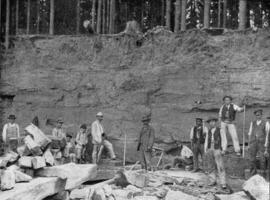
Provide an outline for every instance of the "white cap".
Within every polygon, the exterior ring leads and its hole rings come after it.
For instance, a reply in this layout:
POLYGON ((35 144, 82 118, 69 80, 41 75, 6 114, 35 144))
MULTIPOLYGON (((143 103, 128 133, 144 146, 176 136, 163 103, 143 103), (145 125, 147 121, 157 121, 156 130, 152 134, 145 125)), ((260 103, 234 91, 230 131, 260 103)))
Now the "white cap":
POLYGON ((98 116, 103 116, 103 113, 101 112, 99 112, 95 115, 98 116))

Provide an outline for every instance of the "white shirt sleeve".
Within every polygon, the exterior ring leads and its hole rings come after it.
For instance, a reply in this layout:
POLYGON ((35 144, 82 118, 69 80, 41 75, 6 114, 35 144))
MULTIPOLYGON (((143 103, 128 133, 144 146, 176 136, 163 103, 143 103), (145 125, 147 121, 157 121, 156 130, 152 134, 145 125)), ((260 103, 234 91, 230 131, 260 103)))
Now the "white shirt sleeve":
POLYGON ((219 118, 223 117, 222 116, 222 110, 224 106, 225 105, 222 105, 219 111, 219 118))
POLYGON ((207 151, 208 139, 208 132, 206 132, 206 135, 204 147, 205 153, 207 151))
POLYGON ((249 130, 248 135, 251 136, 253 127, 253 123, 251 121, 249 130))
POLYGON ((240 112, 244 109, 235 104, 233 104, 233 107, 235 111, 236 111, 240 112))
POLYGON ((2 135, 3 141, 6 142, 6 138, 7 132, 6 133, 7 129, 7 124, 5 124, 3 128, 2 135))
POLYGON ((20 125, 16 124, 17 130, 17 137, 20 138, 20 133, 19 126, 20 125))
POLYGON ((193 137, 194 127, 192 127, 190 133, 190 138, 192 141, 193 137))
POLYGON ((266 122, 266 126, 265 129, 266 133, 266 137, 265 146, 266 148, 269 147, 269 139, 270 135, 269 137, 270 126, 269 122, 266 122))

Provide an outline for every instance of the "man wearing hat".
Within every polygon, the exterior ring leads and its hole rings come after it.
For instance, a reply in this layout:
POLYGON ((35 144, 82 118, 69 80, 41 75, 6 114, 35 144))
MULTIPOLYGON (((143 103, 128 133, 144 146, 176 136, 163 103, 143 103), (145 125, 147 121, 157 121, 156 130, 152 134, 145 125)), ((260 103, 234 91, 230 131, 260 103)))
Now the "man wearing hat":
POLYGON ((77 163, 81 163, 84 158, 84 154, 86 145, 88 141, 88 139, 86 129, 87 131, 87 126, 86 124, 82 124, 80 127, 80 129, 78 133, 77 134, 75 142, 76 142, 76 155, 77 163))
POLYGON ((56 127, 52 130, 52 135, 56 141, 57 141, 59 145, 55 150, 54 154, 56 159, 61 160, 62 164, 64 162, 63 157, 64 151, 66 144, 66 134, 63 128, 63 123, 64 123, 62 119, 60 117, 57 121, 56 127))
POLYGON ((20 134, 19 130, 19 126, 16 122, 15 124, 15 119, 16 119, 15 115, 9 115, 8 119, 9 121, 8 123, 4 125, 2 133, 2 138, 7 148, 7 151, 13 150, 11 151, 16 151, 19 142, 20 134))
POLYGON ((101 122, 103 121, 103 114, 102 112, 98 112, 96 116, 97 120, 92 123, 91 127, 92 141, 93 147, 92 158, 92 162, 94 163, 98 163, 99 159, 100 160, 104 147, 107 149, 112 160, 116 160, 116 156, 114 152, 113 146, 106 138, 105 132, 103 126, 101 122))
POLYGON ((256 156, 258 155, 259 157, 260 169, 264 171, 264 176, 266 172, 266 157, 268 154, 268 145, 269 145, 268 141, 269 127, 269 123, 264 121, 262 118, 263 112, 262 108, 254 111, 254 115, 256 116, 256 120, 250 123, 250 128, 248 134, 249 138, 248 143, 249 154, 250 152, 251 166, 250 171, 251 175, 255 175, 257 173, 256 160, 256 156))
POLYGON ((149 115, 145 115, 142 119, 143 125, 139 135, 137 149, 140 153, 140 159, 142 167, 143 168, 146 170, 150 170, 152 169, 151 164, 152 152, 152 148, 154 143, 155 137, 155 132, 152 126, 149 124, 151 120, 151 118, 149 115))
POLYGON ((200 118, 196 118, 196 122, 195 126, 191 128, 190 135, 192 151, 193 151, 193 171, 196 172, 199 170, 199 154, 201 157, 203 161, 204 152, 204 149, 205 137, 208 130, 207 127, 203 126, 203 120, 200 118))
POLYGON ((227 148, 227 141, 226 132, 227 128, 229 133, 230 133, 233 143, 235 152, 236 152, 239 157, 240 155, 240 147, 237 133, 235 124, 234 123, 236 116, 236 112, 240 112, 244 110, 244 108, 242 108, 233 103, 232 102, 232 97, 230 96, 224 96, 223 101, 224 103, 220 109, 219 113, 219 117, 221 122, 221 129, 222 145, 222 149, 224 153, 226 152, 227 148))
POLYGON ((222 155, 222 139, 221 135, 220 128, 217 127, 217 123, 218 119, 214 117, 207 119, 207 123, 209 123, 209 130, 207 134, 206 133, 205 146, 205 151, 209 159, 210 171, 210 177, 211 181, 209 185, 209 186, 213 186, 216 185, 217 181, 217 175, 219 176, 220 180, 221 187, 226 190, 226 176, 222 155))

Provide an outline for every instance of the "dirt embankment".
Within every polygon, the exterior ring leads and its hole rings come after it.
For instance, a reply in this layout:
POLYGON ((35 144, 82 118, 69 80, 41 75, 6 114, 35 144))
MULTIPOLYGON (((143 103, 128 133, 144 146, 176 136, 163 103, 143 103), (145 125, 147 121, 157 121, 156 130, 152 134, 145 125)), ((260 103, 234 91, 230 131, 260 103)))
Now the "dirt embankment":
MULTIPOLYGON (((34 38, 30 39, 20 38, 16 41, 14 50, 6 56, 1 65, 1 87, 3 120, 11 112, 16 114, 20 125, 25 126, 35 115, 39 116, 42 128, 46 131, 50 132, 50 127, 45 125, 48 120, 63 117, 68 131, 74 132, 82 122, 90 124, 94 119, 96 112, 100 110, 105 113, 105 120, 106 132, 116 145, 118 155, 122 155, 123 139, 125 133, 128 137, 128 160, 137 160, 135 148, 137 135, 141 126, 140 121, 142 114, 152 110, 152 124, 156 131, 157 143, 163 144, 172 142, 176 140, 189 140, 189 128, 193 125, 195 116, 206 118, 210 115, 216 115, 221 104, 223 95, 230 94, 235 98, 235 102, 240 104, 244 96, 248 97, 247 121, 252 120, 253 110, 257 107, 265 107, 265 115, 269 115, 270 93, 270 44, 269 29, 255 33, 246 32, 228 33, 218 36, 210 36, 200 31, 190 31, 176 35, 162 31, 154 35, 149 34, 146 40, 139 42, 130 37, 111 38, 105 37, 92 37, 82 36, 78 37, 64 36, 58 36, 51 38, 34 38), (197 104, 198 100, 202 104, 197 104)), ((241 135, 243 115, 239 114, 237 118, 239 135, 241 135)))

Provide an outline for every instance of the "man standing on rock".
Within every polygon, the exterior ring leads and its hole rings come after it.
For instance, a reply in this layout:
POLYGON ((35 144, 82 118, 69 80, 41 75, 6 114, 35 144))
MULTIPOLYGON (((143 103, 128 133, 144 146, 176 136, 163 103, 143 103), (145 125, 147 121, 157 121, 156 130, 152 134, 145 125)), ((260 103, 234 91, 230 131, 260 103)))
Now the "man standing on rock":
POLYGON ((203 127, 203 120, 200 118, 196 118, 196 124, 195 126, 191 128, 190 137, 191 141, 191 145, 193 153, 193 172, 195 172, 199 171, 199 154, 201 157, 203 161, 204 159, 204 149, 205 137, 208 130, 204 125, 203 127))
POLYGON ((211 166, 210 177, 211 181, 209 185, 209 186, 213 186, 216 185, 217 181, 217 175, 219 176, 222 189, 226 189, 226 176, 222 155, 222 150, 221 152, 222 146, 222 140, 220 128, 217 127, 217 123, 218 119, 214 117, 207 119, 207 124, 208 122, 210 128, 207 134, 206 133, 205 146, 205 152, 210 159, 209 160, 211 166))
POLYGON ((230 96, 226 96, 222 99, 224 103, 220 109, 219 113, 219 117, 221 122, 221 131, 222 143, 222 147, 223 153, 225 153, 227 149, 227 141, 226 132, 227 128, 231 136, 236 154, 239 156, 241 155, 240 151, 240 147, 237 133, 235 124, 234 123, 236 116, 236 112, 242 112, 244 109, 232 103, 232 97, 230 96))
POLYGON ((20 134, 19 129, 19 125, 16 123, 15 122, 16 116, 14 115, 9 115, 8 119, 9 121, 9 123, 5 124, 3 128, 2 137, 4 143, 8 151, 13 150, 11 151, 16 151, 19 142, 20 134))
POLYGON ((116 160, 116 156, 114 152, 113 146, 106 138, 106 137, 102 123, 101 123, 103 119, 103 114, 102 112, 98 112, 96 116, 97 120, 92 123, 91 127, 92 141, 93 147, 92 158, 92 162, 96 164, 97 163, 98 163, 101 157, 104 147, 107 149, 112 160, 116 160))
POLYGON ((264 110, 260 109, 253 112, 256 117, 256 120, 250 123, 250 127, 248 135, 249 137, 248 147, 250 155, 251 161, 251 166, 250 171, 251 175, 255 175, 257 173, 256 160, 257 154, 259 157, 260 165, 260 169, 263 170, 264 176, 266 175, 266 158, 268 155, 268 147, 269 143, 268 142, 269 126, 269 122, 266 122, 262 119, 263 111, 264 110))
POLYGON ((139 135, 138 143, 137 147, 137 151, 141 152, 140 153, 140 161, 143 169, 144 168, 146 170, 150 170, 152 169, 151 164, 152 152, 152 148, 154 143, 155 137, 155 132, 152 126, 149 124, 151 120, 151 116, 147 115, 142 118, 143 126, 139 135))

